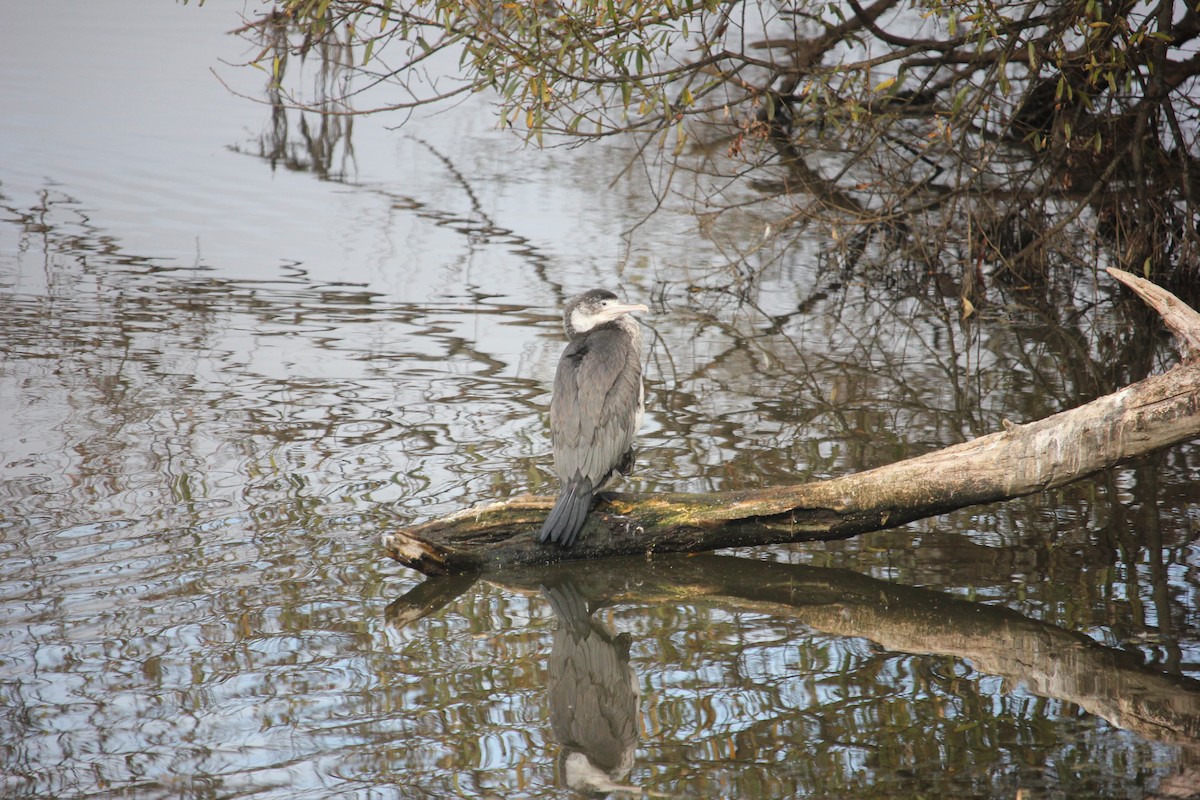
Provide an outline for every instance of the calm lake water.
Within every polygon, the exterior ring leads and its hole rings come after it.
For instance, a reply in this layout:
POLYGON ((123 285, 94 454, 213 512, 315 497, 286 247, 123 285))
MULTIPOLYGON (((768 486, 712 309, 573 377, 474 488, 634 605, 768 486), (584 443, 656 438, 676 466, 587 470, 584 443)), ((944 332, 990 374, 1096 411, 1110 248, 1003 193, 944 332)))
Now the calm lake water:
POLYGON ((856 472, 1071 407, 1175 363, 1169 342, 1150 314, 1098 272, 1030 290, 990 275, 989 304, 962 323, 955 290, 897 253, 841 259, 830 230, 814 224, 785 241, 763 239, 771 207, 712 217, 704 199, 733 203, 750 191, 642 169, 629 142, 540 151, 497 129, 484 97, 411 120, 272 117, 247 43, 226 34, 258 5, 210 0, 203 6, 111 0, 102 4, 13 3, 0 27, 0 768, 3 797, 571 797, 582 784, 661 797, 1178 797, 1200 786, 1200 448, 1186 444, 1055 492, 850 540, 689 558, 642 559, 428 583, 383 557, 379 534, 496 497, 555 491, 545 422, 565 296, 600 285, 647 304, 647 416, 633 489, 695 491, 769 485, 856 472))

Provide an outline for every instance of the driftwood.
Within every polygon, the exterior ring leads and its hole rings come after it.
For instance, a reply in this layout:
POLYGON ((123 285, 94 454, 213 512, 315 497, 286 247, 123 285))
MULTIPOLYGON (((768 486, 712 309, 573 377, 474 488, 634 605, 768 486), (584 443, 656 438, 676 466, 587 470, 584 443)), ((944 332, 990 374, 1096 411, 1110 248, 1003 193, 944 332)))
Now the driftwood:
POLYGON ((968 506, 1019 497, 1059 487, 1118 464, 1200 436, 1200 362, 1190 357, 1200 352, 1200 315, 1167 291, 1128 273, 1108 270, 1155 307, 1179 341, 1185 359, 1179 366, 1076 408, 1024 425, 1006 424, 1006 429, 974 440, 880 468, 820 482, 756 490, 702 494, 609 494, 597 505, 574 548, 537 544, 535 534, 554 500, 550 497, 525 496, 469 509, 416 526, 382 535, 383 545, 392 559, 428 575, 492 571, 527 565, 638 554, 707 551, 725 548, 844 538, 896 526, 968 506))
MULTIPOLYGON (((949 656, 970 661, 977 670, 1024 686, 1034 694, 1075 704, 1115 725, 1154 741, 1200 748, 1200 682, 1185 676, 1164 674, 1141 663, 1139 655, 1107 647, 1085 635, 1027 617, 1006 607, 980 604, 932 590, 887 583, 852 571, 709 555, 614 559, 602 566, 566 563, 514 569, 488 579, 510 592, 572 591, 586 600, 586 614, 608 605, 706 604, 737 611, 754 611, 797 621, 823 633, 870 640, 893 652, 949 656)), ((446 576, 428 579, 387 607, 388 624, 401 628, 453 601, 472 586, 476 577, 446 576)), ((581 623, 559 619, 559 625, 581 623)), ((592 616, 586 624, 600 624, 592 616)))

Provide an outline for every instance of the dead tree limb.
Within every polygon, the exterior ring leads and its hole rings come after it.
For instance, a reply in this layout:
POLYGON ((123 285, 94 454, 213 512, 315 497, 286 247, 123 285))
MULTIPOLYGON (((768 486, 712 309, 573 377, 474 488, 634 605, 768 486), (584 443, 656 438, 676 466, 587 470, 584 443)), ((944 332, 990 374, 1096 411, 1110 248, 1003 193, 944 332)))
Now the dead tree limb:
POLYGON ((534 536, 554 498, 526 496, 473 508, 381 537, 388 554, 401 563, 428 575, 494 571, 522 565, 660 552, 691 552, 802 541, 839 539, 896 526, 964 507, 1014 498, 1060 487, 1107 468, 1200 436, 1200 362, 1187 359, 1200 341, 1200 315, 1166 291, 1126 272, 1109 270, 1158 309, 1180 341, 1186 361, 1166 373, 1149 378, 1071 410, 1026 425, 1007 425, 1003 431, 890 465, 821 482, 744 491, 703 494, 613 494, 592 512, 577 544, 569 549, 538 544, 534 536))

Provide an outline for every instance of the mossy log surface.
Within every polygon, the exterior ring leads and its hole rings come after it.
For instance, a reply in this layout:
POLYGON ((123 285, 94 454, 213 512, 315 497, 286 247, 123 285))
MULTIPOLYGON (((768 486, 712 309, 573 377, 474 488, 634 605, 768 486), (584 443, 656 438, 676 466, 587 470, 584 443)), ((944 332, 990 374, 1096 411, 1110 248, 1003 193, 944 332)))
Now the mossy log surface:
POLYGON ((1200 437, 1200 361, 1189 360, 1200 337, 1200 316, 1167 291, 1127 273, 1109 270, 1157 309, 1179 341, 1186 360, 1167 373, 1149 378, 1071 410, 887 466, 830 480, 756 490, 697 494, 608 494, 597 504, 574 548, 538 544, 536 534, 555 498, 524 496, 476 507, 382 536, 385 550, 394 560, 428 575, 495 571, 516 566, 659 552, 691 552, 802 541, 839 539, 892 527, 961 508, 1023 496, 1063 486, 1094 473, 1172 445, 1200 437))

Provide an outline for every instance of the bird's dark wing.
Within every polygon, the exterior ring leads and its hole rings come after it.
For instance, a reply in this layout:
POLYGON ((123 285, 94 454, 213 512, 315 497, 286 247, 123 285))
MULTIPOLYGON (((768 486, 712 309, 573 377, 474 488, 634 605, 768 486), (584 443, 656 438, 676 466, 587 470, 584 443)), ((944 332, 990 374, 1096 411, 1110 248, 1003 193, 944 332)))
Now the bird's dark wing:
POLYGON ((559 363, 551 405, 550 418, 556 468, 562 481, 567 481, 577 475, 586 478, 595 488, 609 474, 632 445, 641 397, 640 376, 640 353, 628 333, 616 327, 605 327, 570 342, 559 363))

